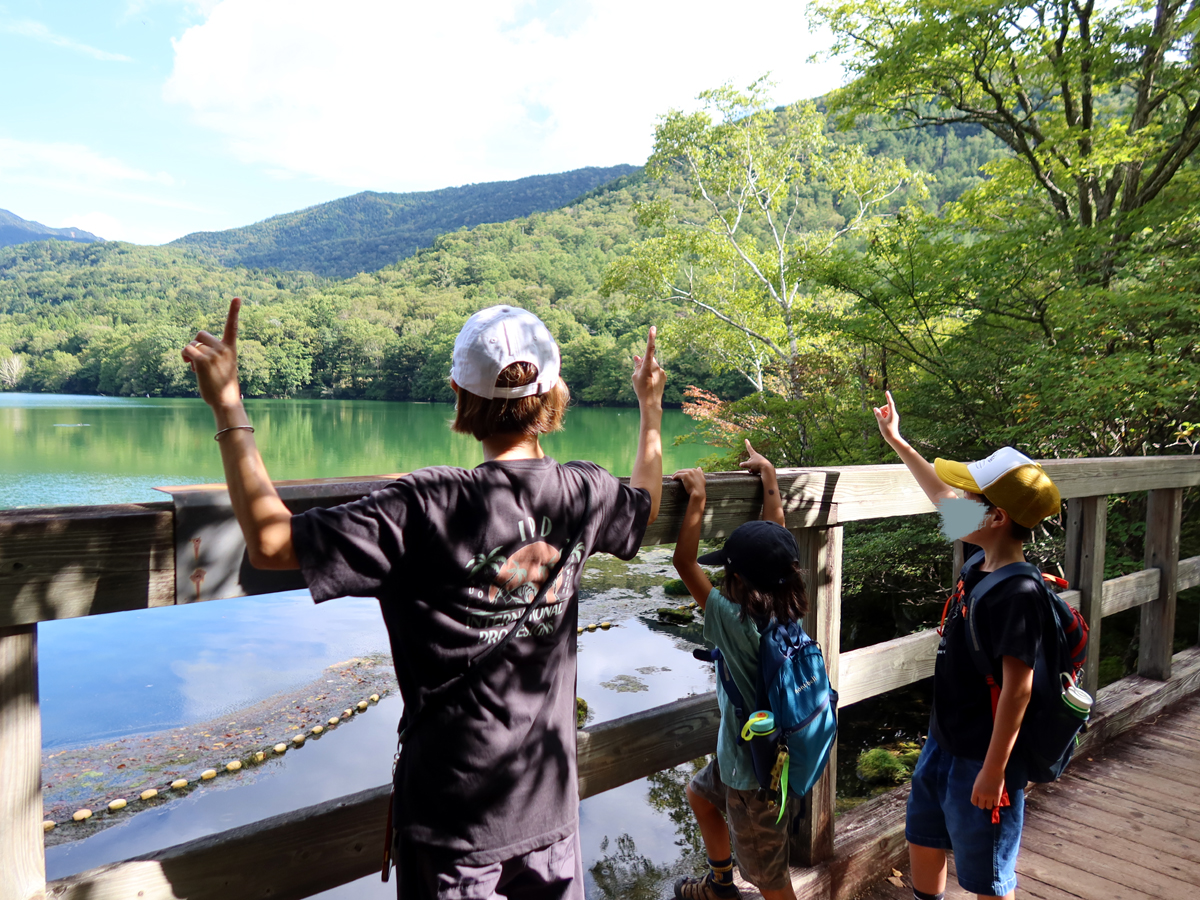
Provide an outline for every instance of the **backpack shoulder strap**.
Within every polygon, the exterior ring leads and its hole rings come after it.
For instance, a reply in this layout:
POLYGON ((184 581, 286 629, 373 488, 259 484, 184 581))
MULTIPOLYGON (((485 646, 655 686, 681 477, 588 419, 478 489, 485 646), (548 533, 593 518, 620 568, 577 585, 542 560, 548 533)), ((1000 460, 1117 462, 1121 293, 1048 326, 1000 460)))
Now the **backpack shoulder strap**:
POLYGON ((760 634, 759 663, 757 683, 759 698, 759 708, 769 707, 768 691, 777 678, 780 670, 791 659, 796 657, 801 648, 809 644, 815 643, 805 632, 801 623, 797 621, 781 622, 773 618, 760 634))
POLYGON ((965 579, 970 570, 982 563, 985 557, 985 551, 980 550, 965 560, 962 568, 960 572, 960 580, 965 579))
POLYGON ((744 698, 734 679, 731 670, 718 647, 711 650, 711 657, 716 663, 718 678, 726 693, 733 705, 739 725, 745 722, 752 710, 748 709, 744 698))

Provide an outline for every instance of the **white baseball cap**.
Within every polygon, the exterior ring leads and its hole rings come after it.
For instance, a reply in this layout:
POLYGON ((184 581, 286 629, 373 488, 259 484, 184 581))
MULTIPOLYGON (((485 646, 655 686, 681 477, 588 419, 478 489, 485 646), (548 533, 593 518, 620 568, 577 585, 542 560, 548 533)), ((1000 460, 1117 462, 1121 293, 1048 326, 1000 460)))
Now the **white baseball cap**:
POLYGON ((517 307, 502 305, 481 310, 469 318, 456 339, 453 351, 451 377, 459 387, 483 399, 524 397, 546 393, 558 382, 561 366, 558 346, 543 322, 529 311, 517 307), (527 362, 537 367, 537 379, 529 384, 513 387, 497 387, 496 382, 501 372, 515 362, 527 362))

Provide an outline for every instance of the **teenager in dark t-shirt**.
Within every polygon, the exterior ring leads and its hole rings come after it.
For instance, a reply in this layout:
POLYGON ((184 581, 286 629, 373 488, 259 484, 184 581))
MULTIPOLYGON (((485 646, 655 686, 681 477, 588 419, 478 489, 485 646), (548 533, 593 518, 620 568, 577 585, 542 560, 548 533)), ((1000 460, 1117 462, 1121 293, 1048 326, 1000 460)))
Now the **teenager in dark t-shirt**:
POLYGON ((591 462, 558 463, 542 453, 538 436, 559 429, 569 398, 556 343, 537 316, 513 306, 491 307, 469 318, 455 344, 450 382, 457 395, 455 428, 480 440, 485 462, 470 470, 439 466, 422 469, 356 502, 292 516, 271 485, 254 442, 237 383, 236 340, 239 301, 233 300, 222 340, 202 331, 182 352, 197 374, 201 395, 212 408, 232 503, 253 565, 262 568, 300 568, 316 601, 347 595, 379 597, 405 705, 405 743, 395 778, 394 823, 398 895, 402 900, 522 898, 583 900, 579 847, 575 712, 577 593, 583 563, 593 551, 634 556, 661 500, 661 398, 666 375, 654 359, 654 328, 650 329, 645 356, 634 358, 633 383, 641 414, 637 454, 628 487, 591 462))
POLYGON ((901 437, 896 406, 889 392, 886 406, 874 410, 882 436, 898 454, 928 498, 939 508, 946 536, 976 545, 984 552, 983 561, 972 566, 948 603, 936 660, 930 732, 915 768, 905 817, 914 900, 942 900, 947 878, 947 850, 953 850, 959 886, 982 899, 1015 897, 1017 859, 1023 824, 1023 791, 1026 781, 1021 761, 1013 758, 1013 750, 1033 688, 1033 669, 1043 635, 1042 590, 1032 578, 1008 578, 974 604, 974 631, 992 666, 989 675, 980 674, 971 656, 964 600, 988 573, 1025 559, 1023 545, 1043 518, 1060 512, 1061 500, 1057 488, 1038 464, 1009 446, 969 465, 937 458, 932 465, 901 437), (988 677, 999 687, 994 703, 988 677))

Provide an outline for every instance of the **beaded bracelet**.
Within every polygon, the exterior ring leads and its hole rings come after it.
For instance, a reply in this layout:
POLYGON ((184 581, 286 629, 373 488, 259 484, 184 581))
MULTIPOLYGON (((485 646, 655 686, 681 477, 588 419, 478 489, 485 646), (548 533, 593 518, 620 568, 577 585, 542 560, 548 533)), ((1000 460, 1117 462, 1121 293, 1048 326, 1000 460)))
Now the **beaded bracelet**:
POLYGON ((214 440, 218 440, 221 435, 230 431, 237 430, 247 430, 253 433, 255 429, 249 425, 240 425, 238 426, 233 426, 219 431, 214 434, 214 440))

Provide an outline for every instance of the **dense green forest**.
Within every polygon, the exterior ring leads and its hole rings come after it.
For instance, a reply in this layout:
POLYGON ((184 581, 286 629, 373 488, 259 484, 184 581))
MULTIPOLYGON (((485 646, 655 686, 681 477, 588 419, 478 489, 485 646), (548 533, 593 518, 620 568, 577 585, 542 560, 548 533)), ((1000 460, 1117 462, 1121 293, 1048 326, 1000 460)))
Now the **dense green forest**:
POLYGON ((36 222, 26 220, 4 209, 0 209, 0 247, 9 246, 34 241, 54 239, 66 241, 89 242, 102 240, 95 235, 77 228, 52 228, 36 222))
MULTIPOLYGON (((538 309, 563 345, 566 377, 576 397, 584 403, 633 403, 627 366, 647 326, 681 314, 676 301, 632 301, 620 292, 602 293, 605 272, 650 232, 637 224, 635 210, 668 196, 687 204, 686 186, 677 180, 658 184, 636 170, 589 191, 561 209, 444 233, 427 249, 373 272, 333 280, 306 272, 223 264, 209 249, 184 244, 144 247, 114 242, 91 245, 39 242, 0 250, 0 385, 23 390, 161 396, 194 395, 194 382, 176 351, 199 328, 219 329, 229 296, 244 297, 241 361, 246 396, 314 396, 406 400, 450 400, 446 376, 452 339, 466 317, 486 304, 507 301, 538 309)), ((930 166, 946 196, 983 180, 978 167, 999 152, 997 143, 975 126, 953 126, 933 132, 890 132, 875 124, 857 131, 871 145, 930 166)), ((672 369, 667 401, 679 404, 688 385, 700 385, 729 400, 748 394, 754 385, 736 371, 721 366, 704 345, 662 344, 672 369)), ((815 227, 846 220, 834 194, 816 183, 807 191, 805 217, 815 227)), ((300 212, 297 230, 278 229, 278 240, 297 239, 296 253, 321 229, 300 212)), ((358 238, 362 253, 377 252, 376 236, 358 238)))
POLYGON ((488 222, 502 221, 562 207, 582 194, 638 169, 632 165, 620 165, 606 168, 589 167, 556 174, 532 176, 512 181, 475 184, 424 192, 402 193, 364 192, 299 211, 276 216, 250 226, 218 232, 198 232, 176 240, 173 244, 201 249, 224 265, 308 271, 331 277, 345 277, 382 268, 431 245, 439 234, 488 222))

